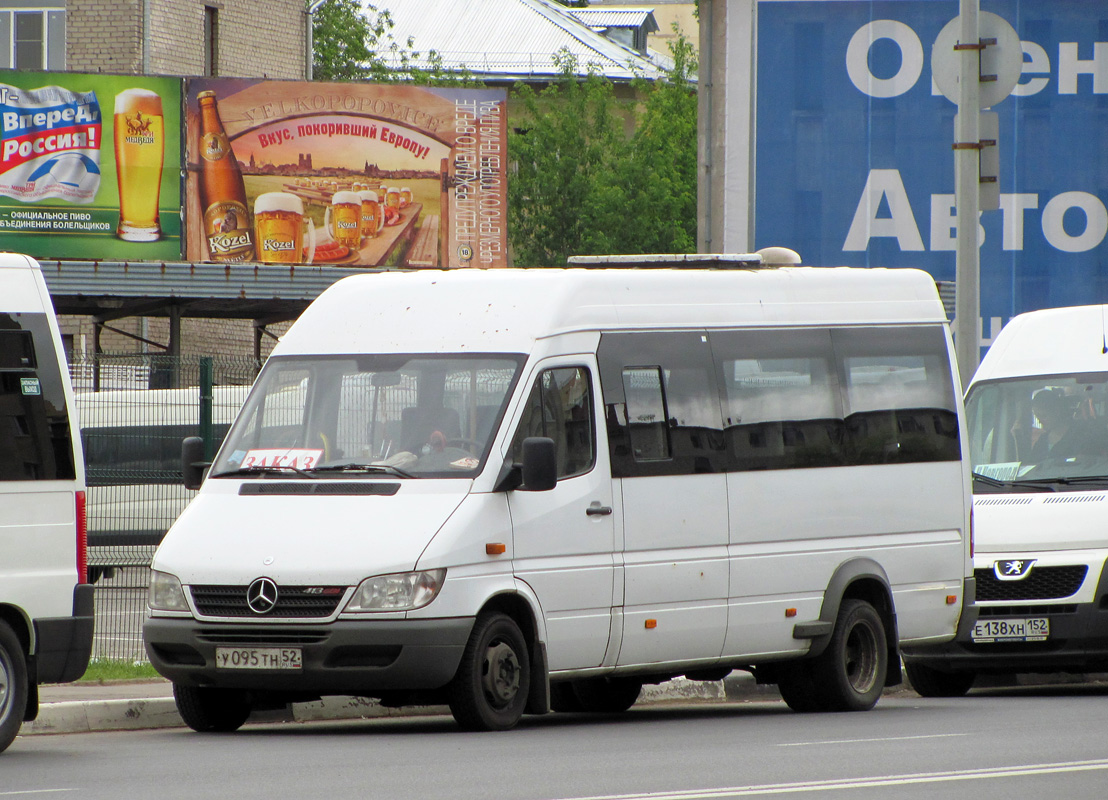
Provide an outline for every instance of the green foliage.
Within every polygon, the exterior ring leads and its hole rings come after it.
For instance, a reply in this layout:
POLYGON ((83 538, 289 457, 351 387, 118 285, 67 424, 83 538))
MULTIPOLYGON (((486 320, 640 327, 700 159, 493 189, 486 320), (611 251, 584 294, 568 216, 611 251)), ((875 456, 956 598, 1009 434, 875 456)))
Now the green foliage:
POLYGON ((102 683, 110 681, 131 680, 148 680, 161 679, 161 677, 149 663, 102 659, 95 659, 90 661, 86 672, 78 681, 102 683))
POLYGON ((369 4, 363 9, 360 0, 328 0, 313 14, 313 79, 323 81, 361 80, 385 83, 402 81, 422 85, 457 86, 480 86, 468 70, 452 71, 443 66, 441 56, 432 49, 425 55, 426 66, 418 67, 414 64, 421 59, 421 53, 413 49, 415 43, 411 37, 399 43, 392 34, 395 24, 387 10, 380 10, 369 4))
POLYGON ((635 86, 641 101, 633 107, 617 99, 612 82, 592 72, 583 80, 576 76, 576 64, 567 52, 555 57, 562 71, 559 80, 537 93, 528 85, 517 83, 516 94, 525 111, 526 123, 509 134, 509 155, 516 171, 508 177, 509 235, 517 266, 562 266, 570 255, 696 252, 697 135, 697 91, 688 78, 697 69, 692 45, 680 35, 671 50, 675 66, 664 79, 652 82, 640 79, 635 86), (624 134, 624 121, 634 119, 633 134, 624 134))

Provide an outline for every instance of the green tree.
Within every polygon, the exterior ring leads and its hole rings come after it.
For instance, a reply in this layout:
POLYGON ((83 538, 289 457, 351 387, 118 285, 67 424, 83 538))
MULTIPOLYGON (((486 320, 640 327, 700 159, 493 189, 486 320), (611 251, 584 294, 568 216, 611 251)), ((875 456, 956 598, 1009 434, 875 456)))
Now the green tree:
POLYGON ((576 76, 576 65, 566 52, 555 58, 562 70, 558 80, 539 92, 518 83, 515 92, 522 106, 523 119, 509 135, 509 153, 514 169, 508 184, 509 236, 517 266, 561 266, 570 255, 696 252, 697 103, 695 86, 689 78, 697 70, 692 45, 680 35, 670 49, 675 65, 662 80, 635 82, 639 100, 635 105, 617 99, 612 82, 594 73, 582 80, 576 76), (633 120, 631 136, 624 134, 626 120, 633 120))
POLYGON ((420 85, 441 85, 474 86, 480 85, 468 70, 453 71, 445 68, 440 55, 431 49, 423 58, 425 66, 417 67, 416 63, 421 60, 421 53, 415 50, 412 37, 400 43, 393 34, 395 24, 388 12, 367 4, 364 9, 360 0, 326 0, 313 14, 313 78, 322 81, 362 80, 377 82, 410 82, 420 85))

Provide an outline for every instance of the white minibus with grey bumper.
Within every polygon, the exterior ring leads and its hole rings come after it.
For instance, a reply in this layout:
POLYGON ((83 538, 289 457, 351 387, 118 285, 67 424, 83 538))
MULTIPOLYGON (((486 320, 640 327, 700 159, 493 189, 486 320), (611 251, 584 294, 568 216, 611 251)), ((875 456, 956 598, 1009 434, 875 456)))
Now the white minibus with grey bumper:
MULTIPOLYGON (((172 683, 183 719, 199 731, 234 730, 255 710, 333 694, 378 698, 385 705, 445 703, 466 729, 511 729, 526 712, 626 710, 645 685, 678 677, 718 681, 736 668, 778 685, 791 708, 808 711, 869 709, 900 676, 898 646, 952 639, 971 590, 968 477, 959 386, 945 314, 932 278, 917 270, 761 268, 755 254, 739 268, 588 268, 384 272, 342 278, 310 305, 276 347, 196 494, 155 553, 144 636, 151 662, 172 683)), ((200 483, 199 453, 186 442, 187 481, 200 483)), ((651 260, 673 267, 681 258, 651 260)))

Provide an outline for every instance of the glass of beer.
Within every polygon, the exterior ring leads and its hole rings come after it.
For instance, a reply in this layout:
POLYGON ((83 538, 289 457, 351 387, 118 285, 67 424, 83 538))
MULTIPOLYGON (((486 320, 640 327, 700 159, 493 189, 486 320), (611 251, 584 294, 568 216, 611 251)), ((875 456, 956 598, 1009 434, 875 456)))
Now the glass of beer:
POLYGON ((119 200, 120 217, 116 232, 118 237, 126 241, 149 242, 158 240, 161 234, 158 210, 165 141, 164 122, 161 98, 155 92, 142 88, 130 88, 116 95, 114 114, 114 141, 119 200))
POLYGON ((351 191, 336 191, 332 197, 332 203, 327 209, 325 217, 325 226, 330 233, 333 240, 339 244, 355 249, 359 247, 361 234, 362 199, 358 194, 351 191))
POLYGON ((374 190, 360 191, 361 203, 361 235, 365 238, 375 238, 384 227, 384 214, 378 195, 374 190))
POLYGON ((405 186, 400 189, 399 198, 399 208, 405 208, 412 202, 412 192, 410 187, 405 186))
POLYGON ((400 191, 395 187, 388 187, 386 194, 385 204, 395 209, 399 210, 400 206, 400 191))
POLYGON ((314 258, 315 246, 315 229, 311 218, 305 215, 301 198, 291 193, 272 192, 259 195, 254 204, 255 241, 260 261, 265 263, 288 264, 311 264, 314 258), (304 251, 305 229, 307 229, 308 250, 304 251))

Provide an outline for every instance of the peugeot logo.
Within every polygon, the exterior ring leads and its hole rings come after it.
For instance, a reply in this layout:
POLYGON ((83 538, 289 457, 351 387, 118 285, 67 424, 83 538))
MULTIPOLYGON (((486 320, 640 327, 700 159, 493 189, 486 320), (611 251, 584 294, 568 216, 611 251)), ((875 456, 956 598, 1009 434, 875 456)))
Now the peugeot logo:
POLYGON ((1010 559, 1008 560, 1001 560, 994 563, 994 572, 998 580, 1020 580, 1026 578, 1030 572, 1035 559, 1010 559))
POLYGON ((260 615, 268 613, 276 606, 278 595, 278 590, 274 581, 264 577, 255 580, 248 586, 246 597, 248 607, 255 613, 260 615))

